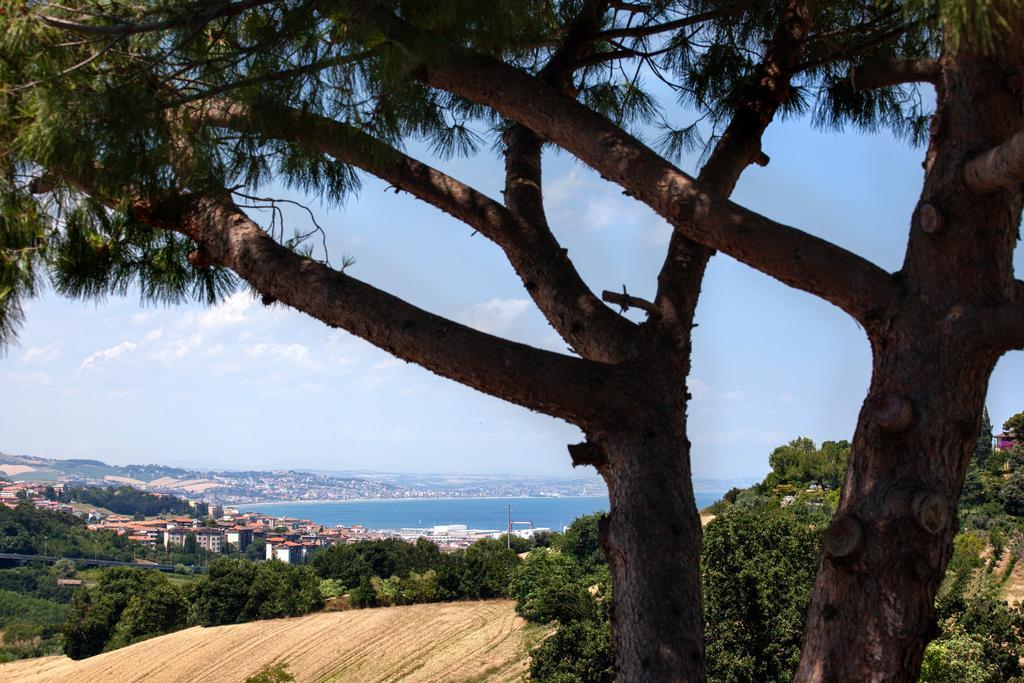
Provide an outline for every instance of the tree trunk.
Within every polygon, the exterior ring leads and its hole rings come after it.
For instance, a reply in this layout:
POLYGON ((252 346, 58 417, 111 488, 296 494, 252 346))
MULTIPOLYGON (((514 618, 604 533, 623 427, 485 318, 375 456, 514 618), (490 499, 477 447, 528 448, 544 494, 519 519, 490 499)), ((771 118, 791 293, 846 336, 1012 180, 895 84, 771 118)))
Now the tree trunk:
POLYGON ((902 346, 893 339, 877 345, 873 384, 859 418, 840 506, 827 534, 808 619, 801 664, 796 681, 917 681, 925 644, 937 633, 932 603, 950 557, 956 526, 956 508, 967 465, 976 441, 988 378, 996 359, 964 350, 957 340, 930 333, 902 346))
POLYGON ((703 621, 699 563, 702 530, 692 488, 688 441, 685 436, 685 389, 681 380, 664 400, 639 399, 635 415, 628 416, 629 423, 601 433, 590 432, 591 443, 600 451, 598 467, 609 488, 611 511, 601 528, 601 543, 609 560, 613 589, 612 614, 617 680, 633 682, 654 681, 704 681, 703 621))
POLYGON ((981 194, 966 187, 963 170, 968 159, 1010 138, 1024 126, 1020 92, 1006 75, 1024 73, 1024 39, 1018 30, 998 57, 972 56, 968 51, 944 58, 925 169, 926 179, 914 220, 897 299, 877 316, 882 324, 872 327, 873 377, 868 396, 860 414, 839 509, 825 537, 824 552, 808 616, 802 659, 795 679, 801 681, 917 681, 925 646, 935 634, 934 599, 951 554, 959 495, 980 426, 989 376, 1004 348, 986 334, 983 318, 994 305, 1014 298, 1012 256, 1021 217, 1021 186, 981 194))

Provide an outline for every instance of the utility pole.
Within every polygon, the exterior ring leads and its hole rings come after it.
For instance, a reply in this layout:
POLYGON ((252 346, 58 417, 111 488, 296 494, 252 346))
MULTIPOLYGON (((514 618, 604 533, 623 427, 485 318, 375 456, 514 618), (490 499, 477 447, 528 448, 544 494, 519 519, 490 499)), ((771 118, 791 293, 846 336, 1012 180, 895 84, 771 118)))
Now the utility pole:
POLYGON ((507 547, 510 551, 511 547, 512 519, 511 516, 511 504, 508 504, 508 524, 506 537, 507 541, 507 547))

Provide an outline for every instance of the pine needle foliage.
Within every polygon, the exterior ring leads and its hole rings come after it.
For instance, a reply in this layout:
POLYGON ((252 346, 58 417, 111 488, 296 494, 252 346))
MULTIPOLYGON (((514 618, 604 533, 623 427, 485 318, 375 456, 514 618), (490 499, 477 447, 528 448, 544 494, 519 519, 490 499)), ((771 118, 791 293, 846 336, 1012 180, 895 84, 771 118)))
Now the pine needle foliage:
MULTIPOLYGON (((48 280, 60 294, 95 299, 137 290, 147 302, 216 301, 237 286, 233 276, 217 268, 194 268, 188 263, 189 241, 143 227, 124 209, 129 198, 169 191, 254 191, 273 182, 334 204, 360 189, 359 175, 345 163, 267 133, 281 127, 281 107, 322 115, 398 149, 411 141, 425 142, 438 157, 466 156, 501 147, 501 133, 509 125, 492 111, 417 83, 415 70, 434 60, 454 59, 452 48, 468 48, 536 74, 565 38, 572 22, 590 3, 583 0, 379 0, 66 0, 60 4, 0 0, 0 155, 4 175, 0 199, 0 346, 13 340, 26 301, 48 280), (188 111, 220 98, 245 106, 251 119, 245 133, 191 125, 188 111), (89 178, 92 201, 63 178, 89 178)), ((703 150, 720 135, 722 126, 748 95, 785 3, 764 0, 656 0, 609 4, 591 41, 588 59, 573 67, 572 84, 581 102, 680 159, 703 150)), ((786 116, 810 112, 818 126, 887 129, 918 143, 924 135, 929 105, 913 85, 858 92, 850 82, 850 68, 882 64, 896 58, 936 56, 943 44, 997 50, 1002 29, 1019 13, 1021 0, 850 0, 813 4, 813 31, 784 109, 786 116)))

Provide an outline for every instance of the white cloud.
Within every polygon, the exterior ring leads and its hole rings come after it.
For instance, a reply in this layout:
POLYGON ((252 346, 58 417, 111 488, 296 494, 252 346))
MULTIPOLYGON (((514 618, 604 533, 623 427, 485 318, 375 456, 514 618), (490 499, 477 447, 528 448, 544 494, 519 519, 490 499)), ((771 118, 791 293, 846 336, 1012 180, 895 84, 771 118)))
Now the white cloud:
POLYGON ((724 402, 735 402, 741 400, 744 396, 744 392, 740 390, 736 389, 724 393, 720 396, 720 400, 724 402))
POLYGON ((494 334, 499 334, 507 330, 529 307, 531 302, 527 299, 496 299, 472 307, 464 318, 467 325, 483 332, 494 334))
POLYGON ((544 200, 556 208, 586 191, 590 183, 583 175, 578 167, 572 169, 567 173, 545 184, 544 200))
POLYGON ((188 355, 193 351, 199 348, 203 340, 203 336, 197 333, 190 336, 173 340, 170 341, 152 354, 155 359, 164 362, 169 362, 183 358, 188 355))
POLYGON ((6 376, 9 381, 14 382, 35 385, 46 385, 51 384, 51 380, 48 374, 36 371, 37 372, 17 373, 8 373, 6 376))
POLYGON ((113 347, 96 352, 85 358, 80 365, 79 372, 95 366, 99 361, 110 361, 118 358, 125 354, 132 352, 139 346, 133 342, 125 341, 113 347))
MULTIPOLYGON (((644 205, 632 199, 621 195, 620 188, 600 180, 595 176, 576 167, 545 186, 545 200, 551 216, 560 224, 564 224, 568 227, 590 230, 600 230, 610 226, 629 226, 634 229, 653 215, 644 205)), ((670 234, 671 230, 659 219, 660 227, 657 231, 646 230, 651 236, 644 236, 645 243, 652 242, 659 246, 667 243, 666 233, 670 234)))
POLYGON ((143 344, 147 344, 158 340, 162 338, 164 334, 162 328, 158 328, 151 331, 145 336, 142 342, 143 344))
POLYGON ((580 227, 593 230, 600 230, 611 224, 613 220, 622 218, 624 213, 622 203, 618 198, 609 196, 599 196, 588 201, 582 216, 577 222, 580 227))
POLYGON ((302 364, 306 364, 310 362, 310 357, 309 350, 306 346, 296 343, 287 344, 261 343, 247 349, 247 354, 254 358, 264 357, 289 361, 302 364))
POLYGON ((290 376, 275 372, 267 375, 258 381, 260 388, 256 395, 263 400, 294 400, 306 396, 321 393, 325 390, 323 386, 314 382, 304 381, 297 382, 290 376))
POLYGON ((784 403, 790 404, 796 402, 796 398, 793 393, 787 392, 783 392, 779 397, 779 402, 784 403))
POLYGON ((58 342, 53 342, 45 346, 33 347, 26 350, 21 357, 21 361, 26 364, 48 365, 56 360, 61 356, 62 352, 58 342))
POLYGON ((243 290, 233 294, 216 306, 198 315, 198 322, 201 327, 208 328, 219 328, 243 324, 251 319, 245 314, 253 305, 253 299, 247 291, 243 290))

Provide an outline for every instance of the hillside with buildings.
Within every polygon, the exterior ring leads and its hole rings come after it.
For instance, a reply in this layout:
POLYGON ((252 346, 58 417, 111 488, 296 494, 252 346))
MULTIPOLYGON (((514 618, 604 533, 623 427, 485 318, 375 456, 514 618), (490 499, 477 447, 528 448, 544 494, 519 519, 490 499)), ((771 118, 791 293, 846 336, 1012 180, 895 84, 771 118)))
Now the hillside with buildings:
MULTIPOLYGON (((11 455, 0 452, 0 480, 71 485, 114 486, 132 486, 136 489, 231 505, 236 504, 282 501, 321 501, 367 499, 437 498, 532 496, 571 496, 604 495, 604 484, 596 474, 581 473, 573 476, 389 473, 368 471, 348 472, 289 470, 191 470, 152 464, 117 466, 94 460, 72 459, 49 459, 26 455, 11 455)), ((726 490, 736 482, 695 482, 698 490, 726 490)))

